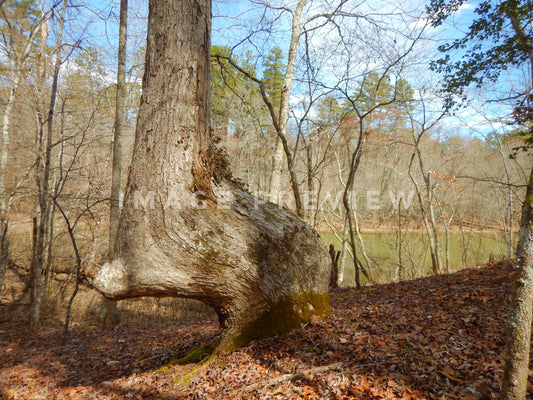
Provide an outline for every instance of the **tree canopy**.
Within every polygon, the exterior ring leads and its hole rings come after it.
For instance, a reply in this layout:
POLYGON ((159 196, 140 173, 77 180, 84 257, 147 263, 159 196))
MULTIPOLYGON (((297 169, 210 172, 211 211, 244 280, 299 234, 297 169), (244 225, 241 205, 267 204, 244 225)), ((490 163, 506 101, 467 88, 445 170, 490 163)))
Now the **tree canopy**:
MULTIPOLYGON (((497 82, 503 72, 508 71, 512 74, 512 69, 524 69, 525 78, 517 88, 514 84, 507 92, 505 100, 510 100, 514 103, 513 120, 527 131, 526 144, 532 145, 533 134, 531 122, 533 118, 533 93, 532 89, 533 75, 533 2, 526 0, 509 0, 500 2, 487 0, 480 3, 474 10, 474 19, 464 36, 453 41, 439 46, 439 50, 444 56, 431 63, 431 68, 443 75, 443 92, 447 95, 446 106, 451 107, 466 100, 465 89, 471 85, 480 86, 487 82, 497 82), (460 60, 455 59, 455 54, 459 54, 460 60)), ((464 0, 431 0, 428 10, 433 27, 440 26, 448 17, 467 2, 464 0)))

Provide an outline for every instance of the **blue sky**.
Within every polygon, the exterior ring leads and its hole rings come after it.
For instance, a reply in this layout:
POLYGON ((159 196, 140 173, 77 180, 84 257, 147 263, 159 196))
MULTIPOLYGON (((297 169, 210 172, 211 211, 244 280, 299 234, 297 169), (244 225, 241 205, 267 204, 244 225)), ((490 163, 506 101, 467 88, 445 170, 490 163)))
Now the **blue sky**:
MULTIPOLYGON (((255 24, 262 8, 251 0, 225 0, 221 1, 213 0, 213 31, 212 36, 214 44, 228 44, 232 45, 238 43, 256 28, 255 24)), ((117 46, 119 1, 92 0, 87 7, 79 10, 79 17, 71 23, 79 25, 79 30, 86 29, 89 34, 89 40, 99 44, 103 51, 103 58, 112 60, 117 46)), ((491 95, 490 91, 474 93, 473 98, 478 100, 474 106, 460 111, 457 118, 449 119, 450 126, 456 125, 458 129, 479 135, 495 127, 486 119, 509 113, 509 109, 501 105, 483 105, 484 100, 482 96, 491 95)), ((426 43, 431 49, 426 49, 425 53, 437 56, 434 50, 438 43, 460 37, 471 23, 473 15, 473 6, 468 3, 457 14, 452 17, 439 29, 428 31, 430 38, 426 43)), ((288 18, 277 20, 277 31, 256 35, 253 41, 257 47, 252 46, 250 41, 240 44, 240 50, 251 49, 255 52, 270 48, 276 45, 286 49, 289 31, 288 18)), ((130 0, 129 20, 130 38, 130 52, 144 43, 144 29, 147 4, 148 0, 130 0)), ((419 65, 412 75, 416 78, 429 73, 424 65, 419 65)), ((413 3, 409 5, 412 10, 419 9, 419 16, 422 12, 424 3, 413 3)), ((319 35, 314 39, 320 45, 320 40, 327 42, 327 35, 321 39, 319 35)), ((493 86, 492 93, 500 90, 503 86, 493 86)), ((373 2, 374 9, 378 6, 378 2, 373 2)), ((110 60, 109 68, 115 69, 110 60)))

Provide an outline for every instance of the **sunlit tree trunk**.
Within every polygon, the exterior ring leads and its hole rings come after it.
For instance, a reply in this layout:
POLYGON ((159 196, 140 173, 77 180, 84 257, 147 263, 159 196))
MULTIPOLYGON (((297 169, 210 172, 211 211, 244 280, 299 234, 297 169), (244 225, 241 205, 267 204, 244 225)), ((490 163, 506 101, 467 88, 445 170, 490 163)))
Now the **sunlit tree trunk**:
POLYGON ((351 156, 349 173, 343 193, 343 204, 346 213, 349 237, 349 243, 352 253, 355 271, 355 280, 356 288, 361 288, 361 280, 360 273, 362 272, 368 280, 369 282, 373 283, 373 278, 358 260, 357 251, 355 242, 356 232, 355 212, 352 208, 351 194, 353 190, 355 180, 355 176, 360 164, 363 152, 368 136, 361 128, 359 134, 359 138, 356 147, 351 156))
POLYGON ((403 264, 402 257, 402 247, 403 243, 402 232, 402 217, 401 210, 403 199, 401 196, 398 201, 397 208, 397 215, 398 213, 397 224, 396 246, 397 254, 397 265, 395 277, 395 281, 400 282, 402 279, 403 264))
MULTIPOLYGON (((292 21, 291 40, 289 46, 289 50, 286 70, 281 91, 280 102, 280 107, 278 117, 279 128, 277 131, 278 136, 276 140, 276 144, 273 159, 273 164, 269 192, 269 200, 277 204, 281 186, 281 176, 284 157, 288 149, 284 146, 283 139, 287 134, 287 128, 289 116, 289 103, 292 85, 294 78, 298 45, 302 30, 301 19, 302 12, 307 0, 299 0, 292 16, 292 21)), ((299 216, 303 217, 303 212, 301 205, 300 196, 297 182, 295 182, 294 166, 288 165, 291 175, 291 181, 295 198, 297 212, 299 216)))
MULTIPOLYGON (((518 265, 517 276, 514 283, 507 329, 507 339, 505 363, 500 396, 500 400, 516 400, 526 398, 529 370, 529 365, 533 303, 533 166, 532 166, 522 210, 519 239, 517 250, 518 265)), ((533 42, 530 36, 526 35, 523 27, 517 16, 509 10, 507 14, 517 35, 528 50, 527 54, 529 63, 529 81, 528 90, 529 102, 525 102, 530 106, 533 99, 533 42)), ((531 112, 530 107, 528 117, 529 135, 533 135, 531 112)))
POLYGON ((46 137, 41 136, 39 139, 39 152, 36 167, 36 179, 37 193, 39 206, 38 215, 34 216, 34 231, 33 248, 31 268, 31 325, 35 328, 40 322, 40 312, 42 300, 43 266, 43 259, 51 209, 52 204, 49 198, 50 177, 51 165, 51 155, 53 144, 54 113, 57 94, 60 68, 62 61, 61 54, 63 35, 63 30, 68 2, 64 0, 61 14, 59 22, 59 27, 55 51, 56 55, 52 79, 52 84, 46 124, 46 129, 40 132, 45 132, 46 137))
POLYGON ((11 76, 11 86, 8 97, 7 102, 2 118, 2 145, 0 149, 0 239, 0 290, 2 290, 9 256, 8 225, 9 227, 9 195, 6 187, 7 165, 10 141, 10 122, 11 114, 15 100, 15 94, 20 82, 20 72, 13 70, 11 76))
POLYGON ((346 286, 345 278, 347 262, 348 254, 348 240, 349 230, 347 218, 345 218, 344 223, 342 240, 341 251, 340 259, 338 267, 338 280, 337 282, 338 286, 346 286))
POLYGON ((94 286, 109 299, 118 299, 139 296, 171 296, 197 299, 213 307, 218 314, 222 330, 220 348, 230 348, 241 345, 256 337, 278 334, 297 327, 309 320, 310 316, 329 312, 329 286, 331 262, 328 252, 317 232, 291 213, 269 203, 263 203, 241 190, 230 181, 225 156, 213 146, 210 125, 209 66, 211 5, 209 0, 150 0, 145 73, 132 162, 112 260, 104 265, 93 281, 94 286))
MULTIPOLYGON (((118 227, 120 212, 120 197, 122 166, 122 158, 123 132, 126 119, 126 83, 125 79, 126 73, 127 26, 128 0, 121 0, 120 9, 119 43, 118 48, 118 63, 117 78, 116 105, 113 146, 112 177, 110 204, 109 245, 108 254, 112 257, 115 238, 118 227)), ((112 326, 119 323, 119 314, 117 306, 117 302, 104 299, 105 311, 104 324, 108 326, 112 326)))
MULTIPOLYGON (((11 114, 15 103, 16 93, 22 80, 24 71, 35 39, 39 33, 42 25, 48 18, 48 14, 44 12, 40 19, 35 22, 19 47, 15 44, 12 48, 6 49, 9 55, 13 56, 12 62, 13 66, 10 73, 10 84, 4 110, 1 119, 0 171, 0 280, 0 290, 2 289, 9 255, 8 226, 9 222, 10 194, 7 188, 7 169, 11 136, 10 130, 11 120, 11 114)), ((18 40, 8 40, 9 43, 18 43, 18 40)), ((5 3, 1 1, 0 6, 5 3)))
POLYGON ((409 166, 409 176, 415 188, 418 201, 421 209, 422 219, 428 238, 432 263, 432 270, 434 274, 442 273, 442 264, 440 254, 440 245, 433 207, 434 195, 432 187, 430 173, 426 170, 420 148, 420 142, 423 136, 426 131, 423 131, 418 135, 412 127, 414 148, 409 166), (422 190, 414 177, 412 167, 416 158, 420 172, 423 178, 426 195, 427 199, 424 201, 422 190))
POLYGON ((517 252, 518 261, 517 276, 514 282, 508 324, 506 354, 504 373, 500 398, 502 400, 512 400, 525 399, 526 395, 529 367, 533 296, 533 167, 528 182, 526 197, 523 204, 518 247, 517 252))

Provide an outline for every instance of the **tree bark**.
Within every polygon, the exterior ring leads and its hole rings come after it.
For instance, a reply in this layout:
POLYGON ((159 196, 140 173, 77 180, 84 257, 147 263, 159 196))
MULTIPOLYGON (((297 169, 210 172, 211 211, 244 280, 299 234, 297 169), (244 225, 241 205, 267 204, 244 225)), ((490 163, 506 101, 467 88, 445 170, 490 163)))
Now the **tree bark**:
POLYGON ((438 274, 442 272, 442 264, 440 256, 440 244, 434 214, 433 203, 434 193, 429 172, 426 170, 420 148, 420 142, 423 136, 428 130, 424 130, 417 134, 413 128, 412 133, 414 147, 408 169, 409 176, 415 188, 417 197, 421 210, 423 223, 428 237, 430 252, 432 263, 432 270, 434 274, 438 274), (425 203, 419 185, 416 181, 412 169, 415 158, 417 158, 420 172, 423 178, 427 199, 425 203))
POLYGON ((120 214, 120 193, 121 185, 123 129, 126 119, 125 101, 126 99, 126 84, 125 80, 126 70, 127 21, 128 4, 128 0, 121 0, 120 11, 119 43, 118 48, 118 59, 117 82, 113 148, 112 175, 110 211, 109 247, 109 253, 112 253, 116 233, 118 226, 120 214))
POLYGON ((274 152, 272 159, 272 172, 270 180, 269 190, 269 194, 268 196, 270 201, 276 204, 279 204, 279 198, 281 187, 281 183, 282 169, 285 152, 284 153, 283 145, 280 138, 276 137, 275 141, 275 145, 274 152))
POLYGON ((7 234, 8 227, 7 220, 3 219, 5 220, 1 220, 0 227, 1 231, 0 232, 0 292, 4 289, 4 284, 7 268, 9 256, 9 244, 7 234))
MULTIPOLYGON (((33 42, 40 29, 41 25, 47 20, 48 16, 44 13, 34 26, 32 26, 20 50, 12 48, 9 51, 17 55, 13 61, 14 66, 10 74, 11 85, 5 107, 2 115, 1 130, 0 161, 0 231, 2 236, 0 246, 0 283, 3 283, 9 257, 8 227, 9 223, 10 194, 8 192, 6 183, 7 177, 7 167, 10 143, 10 134, 11 114, 15 101, 18 88, 22 79, 27 60, 28 60, 33 42)), ((0 2, 0 7, 5 3, 0 2)))
MULTIPOLYGON (((126 111, 125 107, 126 95, 126 84, 125 80, 126 70, 127 25, 128 7, 128 0, 121 0, 120 7, 120 19, 119 34, 118 57, 117 79, 116 102, 114 132, 113 148, 112 177, 110 204, 109 245, 109 256, 112 257, 113 249, 116 233, 118 228, 120 213, 120 197, 122 166, 122 154, 123 130, 126 120, 126 111)), ((104 304, 105 308, 104 325, 109 326, 113 326, 118 324, 120 320, 117 304, 116 302, 105 299, 104 304)))
POLYGON ((209 0, 150 0, 145 73, 132 162, 116 239, 112 261, 104 265, 93 281, 94 287, 111 300, 139 296, 172 296, 198 299, 213 307, 218 314, 222 330, 219 349, 228 349, 240 346, 255 338, 282 333, 299 326, 315 314, 329 313, 328 287, 331 267, 329 254, 318 233, 291 213, 271 204, 264 204, 229 181, 225 158, 212 144, 209 116, 209 64, 211 5, 209 0))
POLYGON ((526 196, 522 209, 519 241, 517 250, 518 262, 517 276, 513 286, 507 331, 507 340, 505 364, 500 396, 500 400, 511 400, 526 399, 529 366, 533 295, 533 168, 532 168, 527 187, 526 196))
POLYGON ((40 137, 39 150, 36 166, 36 183, 39 209, 38 214, 34 216, 34 230, 35 234, 31 268, 31 326, 34 328, 40 324, 40 312, 42 300, 43 266, 43 261, 45 245, 45 240, 47 235, 51 208, 51 203, 49 199, 50 176, 53 129, 55 105, 57 96, 60 69, 62 61, 61 56, 63 30, 68 2, 64 0, 62 11, 59 22, 59 28, 56 47, 55 50, 56 54, 48 110, 46 138, 40 137), (41 154, 43 145, 44 145, 44 154, 41 154))
POLYGON ((9 194, 6 187, 7 169, 7 164, 9 152, 10 140, 10 127, 11 113, 15 102, 16 92, 19 85, 22 68, 18 69, 14 69, 11 74, 11 78, 12 82, 7 101, 2 118, 2 140, 0 150, 0 230, 1 234, 0 253, 0 291, 2 290, 8 263, 9 257, 9 243, 8 236, 9 214, 9 194))
POLYGON ((343 194, 343 204, 346 214, 348 226, 349 238, 349 242, 352 252, 355 271, 355 282, 357 290, 361 287, 360 276, 360 272, 364 272, 363 273, 369 282, 373 283, 373 279, 369 272, 365 269, 358 259, 355 241, 355 223, 354 221, 356 212, 352 208, 351 193, 352 193, 355 180, 355 176, 358 170, 362 157, 364 148, 368 138, 368 132, 365 132, 363 128, 363 119, 361 118, 359 122, 359 137, 356 146, 351 155, 349 171, 343 194))
MULTIPOLYGON (((349 229, 347 216, 344 221, 341 252, 340 259, 340 265, 338 268, 338 283, 337 281, 338 286, 347 286, 345 282, 345 276, 346 268, 348 253, 349 253, 348 248, 348 241, 349 229)), ((355 269, 355 262, 354 267, 355 269)))
POLYGON ((401 196, 397 206, 398 218, 396 243, 397 255, 397 264, 395 280, 397 282, 401 282, 402 278, 403 263, 402 260, 402 243, 403 245, 402 238, 402 219, 401 210, 403 198, 401 196))
POLYGON ((280 106, 278 119, 279 129, 277 129, 277 134, 275 150, 273 157, 273 163, 272 172, 269 190, 269 199, 271 202, 278 203, 281 186, 281 177, 284 154, 288 157, 288 167, 291 174, 291 182, 295 199, 297 213, 302 218, 304 214, 301 205, 300 195, 297 182, 295 178, 294 167, 290 161, 293 157, 291 156, 290 151, 283 141, 287 134, 287 128, 289 116, 289 105, 290 95, 296 67, 296 59, 298 44, 302 29, 301 20, 302 12, 307 0, 299 0, 292 16, 291 38, 287 62, 287 67, 281 90, 280 101, 280 106))
MULTIPOLYGON (((500 400, 514 400, 526 398, 529 369, 530 348, 533 301, 533 166, 532 166, 522 210, 519 239, 517 250, 518 266, 517 276, 513 288, 507 331, 506 359, 501 387, 500 400)), ((517 35, 525 45, 524 48, 529 49, 527 53, 529 61, 529 75, 528 96, 532 97, 533 73, 533 41, 527 36, 519 19, 515 13, 507 11, 508 16, 517 35)), ((529 114, 529 135, 533 135, 533 131, 531 127, 531 118, 529 114)))
MULTIPOLYGON (((500 400, 514 400, 526 398, 528 376, 529 372, 529 358, 531 339, 531 327, 533 307, 533 167, 532 165, 526 192, 526 197, 522 206, 522 217, 520 221, 520 233, 517 250, 518 266, 517 276, 513 286, 513 290, 507 326, 507 342, 505 364, 500 396, 500 400)), ((508 9, 506 13, 518 38, 523 44, 523 48, 527 49, 527 55, 529 62, 529 83, 527 87, 526 94, 531 102, 533 79, 533 42, 526 32, 517 14, 508 9)), ((529 130, 528 135, 533 135, 533 130, 531 126, 531 114, 528 114, 528 124, 529 130)), ((511 229, 510 235, 514 234, 511 229)))

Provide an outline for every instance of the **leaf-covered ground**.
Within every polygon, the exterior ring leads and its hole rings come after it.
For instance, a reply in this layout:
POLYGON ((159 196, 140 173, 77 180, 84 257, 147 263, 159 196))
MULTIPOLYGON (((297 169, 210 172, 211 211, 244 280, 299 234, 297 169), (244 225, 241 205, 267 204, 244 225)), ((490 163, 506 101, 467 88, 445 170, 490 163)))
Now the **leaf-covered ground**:
POLYGON ((333 314, 325 319, 318 318, 304 328, 287 335, 253 342, 247 347, 223 355, 198 370, 182 383, 176 383, 198 365, 178 365, 162 368, 173 357, 183 356, 196 347, 215 339, 219 329, 214 319, 190 324, 169 323, 163 326, 120 326, 112 330, 93 326, 78 326, 73 329, 66 345, 61 347, 61 328, 45 327, 35 335, 29 335, 25 323, 9 321, 0 324, 0 399, 358 399, 496 399, 502 370, 506 318, 512 273, 511 266, 501 263, 455 273, 394 284, 371 286, 359 291, 352 289, 337 289, 332 294, 333 314))

